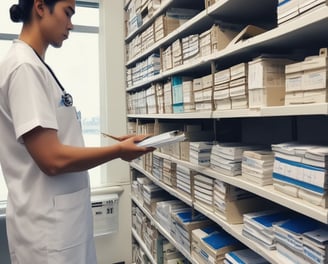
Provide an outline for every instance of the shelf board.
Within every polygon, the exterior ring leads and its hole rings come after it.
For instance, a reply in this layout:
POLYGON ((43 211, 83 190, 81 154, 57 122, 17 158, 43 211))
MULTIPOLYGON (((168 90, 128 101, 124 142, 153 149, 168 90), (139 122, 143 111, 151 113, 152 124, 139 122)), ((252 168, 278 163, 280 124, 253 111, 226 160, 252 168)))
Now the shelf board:
POLYGON ((230 118, 249 117, 257 117, 261 116, 261 111, 258 109, 233 109, 229 110, 222 110, 218 111, 218 110, 212 112, 212 118, 230 118))
POLYGON ((142 239, 140 237, 136 231, 132 227, 132 234, 133 236, 137 241, 139 245, 143 250, 146 254, 148 258, 152 264, 156 264, 157 262, 154 258, 149 250, 142 239))
POLYGON ((308 202, 301 199, 292 197, 280 192, 276 191, 272 185, 265 186, 261 186, 253 183, 246 179, 241 176, 228 176, 221 173, 217 172, 210 168, 197 165, 191 163, 186 161, 182 161, 165 154, 158 152, 154 152, 154 155, 167 159, 182 165, 203 174, 208 176, 222 181, 253 193, 264 198, 272 201, 297 212, 305 215, 323 223, 328 224, 328 209, 318 206, 312 204, 308 202))
POLYGON ((327 103, 323 103, 319 104, 306 104, 292 105, 284 106, 266 107, 261 109, 261 116, 289 116, 298 115, 296 116, 303 115, 328 115, 328 105, 327 103))
POLYGON ((132 118, 144 118, 149 119, 147 118, 154 119, 207 119, 212 118, 212 112, 210 111, 206 111, 202 112, 198 112, 182 113, 162 114, 147 114, 143 115, 133 114, 128 114, 127 117, 132 118))
POLYGON ((316 115, 328 115, 328 103, 316 103, 312 104, 301 104, 295 105, 279 106, 265 107, 257 109, 238 109, 226 110, 204 111, 184 113, 160 114, 128 114, 127 116, 128 118, 153 119, 205 119, 236 118, 259 117, 263 117, 293 116, 316 115))

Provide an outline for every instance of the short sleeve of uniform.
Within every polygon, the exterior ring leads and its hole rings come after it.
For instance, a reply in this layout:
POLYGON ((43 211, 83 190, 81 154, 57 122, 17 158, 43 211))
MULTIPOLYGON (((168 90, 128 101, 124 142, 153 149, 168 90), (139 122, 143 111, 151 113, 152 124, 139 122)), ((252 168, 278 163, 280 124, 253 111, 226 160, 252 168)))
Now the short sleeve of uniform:
POLYGON ((21 136, 39 126, 46 128, 58 129, 56 114, 56 108, 55 99, 53 98, 53 93, 47 76, 40 66, 27 63, 23 63, 12 74, 8 94, 9 106, 11 111, 16 137, 18 140, 22 141, 21 136))

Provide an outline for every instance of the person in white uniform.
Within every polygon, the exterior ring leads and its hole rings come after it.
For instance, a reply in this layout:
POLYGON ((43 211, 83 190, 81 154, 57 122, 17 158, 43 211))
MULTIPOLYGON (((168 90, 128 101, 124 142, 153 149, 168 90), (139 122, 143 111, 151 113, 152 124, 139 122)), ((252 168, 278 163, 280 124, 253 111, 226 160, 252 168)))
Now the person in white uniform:
POLYGON ((64 89, 49 66, 44 62, 47 46, 60 47, 72 28, 71 18, 75 12, 75 0, 19 0, 19 4, 14 4, 10 10, 11 20, 24 23, 18 39, 14 41, 11 48, 0 64, 0 129, 1 133, 0 162, 8 189, 7 222, 7 233, 12 264, 93 264, 97 263, 93 238, 93 229, 89 180, 87 170, 116 158, 130 161, 154 149, 139 147, 136 143, 144 139, 146 135, 119 137, 119 142, 111 146, 101 147, 85 147, 82 136, 81 127, 75 109, 72 104, 72 98, 64 89))

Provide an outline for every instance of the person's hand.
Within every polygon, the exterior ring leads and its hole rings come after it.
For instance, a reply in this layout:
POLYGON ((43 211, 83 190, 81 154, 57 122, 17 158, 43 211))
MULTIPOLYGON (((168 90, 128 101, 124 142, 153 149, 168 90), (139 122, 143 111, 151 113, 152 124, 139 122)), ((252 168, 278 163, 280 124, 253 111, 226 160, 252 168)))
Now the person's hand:
POLYGON ((128 136, 118 137, 124 139, 125 137, 125 140, 120 141, 119 146, 120 144, 120 158, 123 160, 127 161, 131 161, 147 153, 155 150, 155 148, 145 147, 140 147, 135 144, 137 143, 150 136, 148 135, 136 135, 138 136, 130 135, 126 135, 128 136))

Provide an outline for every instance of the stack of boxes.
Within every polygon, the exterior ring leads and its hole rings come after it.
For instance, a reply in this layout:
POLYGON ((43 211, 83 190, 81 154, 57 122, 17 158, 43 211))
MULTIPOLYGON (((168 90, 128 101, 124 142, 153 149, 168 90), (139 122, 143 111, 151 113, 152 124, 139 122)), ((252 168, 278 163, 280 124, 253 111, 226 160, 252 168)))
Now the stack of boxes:
POLYGON ((210 141, 208 142, 201 141, 197 142, 189 142, 189 150, 190 148, 189 157, 189 161, 194 164, 202 166, 208 166, 210 165, 210 161, 211 151, 213 144, 214 143, 210 141))
POLYGON ((235 25, 226 25, 214 24, 211 28, 211 47, 212 53, 222 50, 227 47, 227 46, 238 34, 240 30, 238 27, 237 29, 235 25))
POLYGON ((161 157, 156 156, 158 155, 153 155, 153 160, 152 175, 157 179, 161 181, 163 180, 163 160, 165 160, 161 157))
POLYGON ((157 254, 160 248, 158 246, 159 242, 163 240, 163 236, 160 234, 156 228, 147 217, 146 220, 144 224, 143 233, 143 240, 147 248, 155 260, 156 258, 157 260, 157 254))
POLYGON ((172 113, 172 90, 171 81, 169 81, 164 84, 164 113, 167 114, 172 113))
POLYGON ((157 104, 157 98, 155 85, 151 85, 151 87, 146 90, 146 95, 147 109, 147 113, 150 114, 156 114, 158 113, 157 104))
POLYGON ((202 78, 196 78, 194 79, 193 80, 193 90, 195 106, 195 110, 197 111, 201 111, 202 109, 203 93, 202 89, 203 87, 203 82, 202 78))
POLYGON ((133 67, 132 66, 129 73, 128 71, 129 76, 131 74, 131 78, 129 77, 127 81, 128 81, 128 84, 135 85, 145 81, 155 75, 159 74, 161 65, 160 60, 160 55, 156 53, 152 54, 148 57, 148 58, 143 61, 139 62, 133 67))
POLYGON ((157 17, 154 23, 154 27, 155 41, 156 42, 163 38, 168 34, 178 28, 180 24, 179 19, 173 17, 169 17, 165 15, 160 15, 162 16, 157 17))
POLYGON ((182 85, 183 87, 183 112, 191 112, 195 111, 195 106, 193 88, 193 81, 190 79, 188 79, 184 78, 183 81, 182 85))
POLYGON ((231 101, 231 108, 234 109, 243 109, 248 108, 248 86, 247 82, 248 68, 248 64, 246 63, 241 63, 230 67, 230 72, 229 93, 231 101))
POLYGON ((148 49, 150 47, 155 43, 154 32, 154 27, 151 25, 145 30, 141 33, 141 49, 139 49, 141 53, 148 49))
POLYGON ((144 1, 147 6, 148 11, 147 16, 147 20, 152 17, 153 17, 155 11, 159 8, 160 8, 161 2, 161 0, 146 0, 148 1, 144 1))
POLYGON ((211 212, 213 211, 213 201, 214 183, 214 179, 201 174, 198 174, 194 176, 194 186, 193 184, 194 192, 194 199, 196 203, 207 209, 211 212))
POLYGON ((172 46, 172 60, 173 68, 183 64, 182 51, 182 46, 181 41, 182 40, 178 39, 177 40, 173 42, 171 46, 172 46))
POLYGON ((210 55, 212 52, 212 48, 211 33, 211 29, 208 30, 200 34, 199 37, 200 55, 202 57, 204 57, 210 55))
POLYGON ((156 83, 155 85, 157 100, 157 104, 158 114, 163 114, 165 112, 164 107, 164 85, 161 83, 156 83))
POLYGON ((161 59, 162 63, 161 68, 163 72, 164 72, 173 68, 173 59, 172 48, 172 44, 162 51, 161 59))
POLYGON ((171 188, 176 188, 177 184, 177 164, 167 159, 163 159, 163 182, 169 186, 173 187, 171 188))
POLYGON ((299 4, 299 0, 291 0, 287 1, 283 0, 279 0, 278 2, 277 11, 277 20, 278 24, 280 24, 287 21, 292 19, 298 16, 299 14, 299 8, 298 10, 299 4))
POLYGON ((291 0, 287 1, 283 0, 279 0, 277 8, 277 11, 278 25, 296 18, 312 9, 319 8, 322 6, 326 5, 326 0, 291 0))
POLYGON ((211 74, 207 75, 202 77, 202 95, 201 110, 203 111, 207 111, 207 110, 211 111, 213 107, 212 99, 213 85, 213 75, 211 74))
POLYGON ((261 57, 253 60, 248 63, 248 81, 249 103, 249 108, 258 108, 270 106, 277 106, 284 105, 285 91, 285 65, 292 62, 290 60, 275 58, 269 58, 261 57))
POLYGON ((171 195, 164 190, 162 188, 151 182, 151 183, 143 185, 143 205, 145 209, 149 211, 150 214, 155 215, 156 205, 157 203, 161 201, 169 200, 171 199, 171 195))
POLYGON ((155 40, 156 42, 163 38, 176 29, 184 23, 189 19, 193 17, 198 11, 198 10, 187 9, 177 8, 172 8, 168 10, 167 9, 166 13, 156 18, 154 25, 155 40))
POLYGON ((193 176, 195 173, 195 172, 190 170, 189 168, 179 164, 177 164, 177 187, 176 185, 178 192, 179 192, 191 199, 193 191, 193 176))
POLYGON ((286 90, 285 105, 296 104, 321 103, 326 103, 328 98, 327 83, 328 76, 327 71, 328 55, 327 48, 321 48, 318 56, 307 57, 304 61, 292 64, 286 65, 285 71, 286 75, 286 90))
POLYGON ((183 85, 182 87, 183 78, 180 76, 173 76, 171 80, 172 82, 172 101, 173 113, 180 113, 184 112, 183 91, 183 85))
POLYGON ((199 36, 198 34, 195 34, 182 38, 181 42, 182 50, 182 54, 183 64, 187 64, 198 58, 200 53, 198 52, 200 51, 199 46, 199 36))
POLYGON ((214 75, 211 74, 195 79, 193 81, 193 86, 195 105, 195 110, 198 111, 211 111, 212 109, 212 102, 213 80, 213 76, 214 75))
POLYGON ((243 214, 249 212, 258 210, 264 206, 264 201, 253 194, 247 191, 241 189, 232 185, 228 184, 216 179, 214 182, 214 194, 213 198, 214 210, 215 214, 222 218, 230 224, 239 224, 243 223, 243 214))
POLYGON ((127 60, 129 60, 137 56, 141 53, 143 43, 142 42, 142 37, 139 35, 137 35, 128 45, 126 49, 127 56, 127 60))
POLYGON ((229 93, 230 72, 230 69, 227 69, 216 72, 214 76, 214 87, 213 98, 215 110, 226 110, 231 109, 231 101, 229 93))
POLYGON ((192 230, 200 228, 207 226, 211 224, 210 220, 202 214, 196 211, 193 211, 190 207, 186 210, 181 212, 176 212, 172 214, 172 224, 173 228, 171 230, 171 234, 175 241, 184 248, 186 252, 191 253, 192 234, 192 230))

